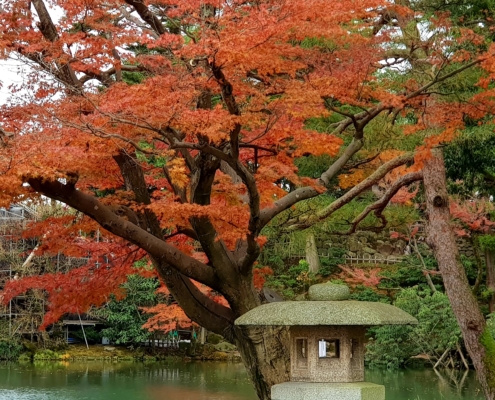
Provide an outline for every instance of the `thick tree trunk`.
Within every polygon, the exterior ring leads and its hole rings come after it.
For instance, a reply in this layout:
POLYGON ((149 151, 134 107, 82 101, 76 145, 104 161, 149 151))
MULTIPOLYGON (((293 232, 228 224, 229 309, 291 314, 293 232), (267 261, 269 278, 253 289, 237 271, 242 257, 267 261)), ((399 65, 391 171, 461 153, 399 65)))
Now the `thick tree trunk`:
POLYGON ((209 331, 222 335, 226 340, 236 345, 260 400, 270 400, 270 387, 275 384, 289 381, 290 363, 288 330, 284 327, 238 327, 234 325, 235 318, 260 305, 261 299, 253 284, 252 274, 239 275, 230 282, 228 299, 231 308, 224 307, 205 296, 186 278, 166 264, 156 262, 157 269, 171 293, 189 318, 198 323, 209 331))
POLYGON ((484 269, 480 254, 479 242, 479 238, 475 234, 471 234, 471 243, 473 248, 474 254, 476 260, 477 268, 477 275, 476 280, 472 289, 474 296, 477 296, 481 283, 484 269))
POLYGON ((306 244, 306 254, 305 258, 308 263, 309 267, 309 272, 316 274, 319 272, 320 266, 320 262, 317 250, 315 236, 311 233, 307 235, 306 244))
MULTIPOLYGON (((288 332, 286 328, 240 328, 233 325, 235 318, 261 304, 261 300, 253 284, 252 270, 246 274, 227 276, 224 280, 228 284, 224 294, 229 301, 231 308, 223 307, 201 293, 192 283, 189 279, 174 269, 168 264, 152 257, 158 272, 177 302, 183 309, 190 319, 200 324, 203 328, 221 335, 237 346, 260 400, 270 400, 270 386, 289 380, 290 363, 288 348, 288 332)), ((126 185, 126 190, 132 190, 140 203, 149 204, 150 200, 144 181, 144 176, 142 170, 134 160, 125 154, 114 157, 121 169, 126 185)), ((139 224, 159 238, 162 233, 155 215, 151 213, 143 215, 138 215, 139 224)), ((193 225, 199 228, 204 237, 210 230, 209 221, 205 220, 195 219, 193 225)), ((200 196, 205 192, 209 193, 210 186, 203 187, 205 179, 196 188, 196 195, 200 196)), ((205 250, 210 250, 208 242, 203 241, 205 250)), ((219 260, 218 264, 228 264, 228 260, 219 260)), ((212 246, 217 246, 221 243, 215 240, 212 246)), ((221 251, 217 251, 216 257, 220 257, 221 251)), ((211 255, 210 259, 216 258, 211 255)))
POLYGON ((486 271, 486 284, 488 289, 492 291, 491 297, 489 303, 489 309, 492 314, 495 310, 495 253, 490 249, 485 249, 486 271))
MULTIPOLYGON (((236 345, 259 398, 259 400, 271 400, 271 385, 289 381, 290 364, 289 349, 289 336, 287 327, 243 327, 233 326, 231 332, 231 341, 236 345)), ((232 310, 237 318, 262 303, 261 299, 253 284, 252 273, 237 276, 235 285, 237 295, 230 294, 228 299, 232 310)))
POLYGON ((270 389, 272 385, 289 381, 290 366, 289 347, 289 338, 288 329, 284 327, 235 327, 235 343, 238 348, 239 352, 260 400, 271 400, 270 389))
POLYGON ((431 158, 425 161, 424 174, 424 181, 428 218, 428 242, 434 252, 452 308, 460 327, 466 347, 476 369, 478 378, 487 399, 495 400, 495 342, 486 328, 485 320, 472 293, 463 267, 461 263, 455 237, 450 225, 450 216, 443 158, 440 150, 433 150, 431 158))

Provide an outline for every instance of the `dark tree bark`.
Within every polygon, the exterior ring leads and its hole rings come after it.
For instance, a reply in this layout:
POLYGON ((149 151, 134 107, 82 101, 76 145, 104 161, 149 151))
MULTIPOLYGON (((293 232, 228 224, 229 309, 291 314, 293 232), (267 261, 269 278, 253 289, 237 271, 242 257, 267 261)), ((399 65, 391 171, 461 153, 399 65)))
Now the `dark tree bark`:
POLYGON ((463 267, 461 263, 455 237, 450 225, 450 215, 445 173, 445 168, 442 155, 440 150, 434 150, 431 157, 425 161, 424 172, 424 181, 428 219, 427 241, 432 248, 442 275, 445 289, 463 336, 467 350, 473 362, 480 383, 487 399, 491 400, 495 399, 495 342, 486 328, 486 323, 470 287, 463 267))
POLYGON ((271 400, 271 386, 280 383, 290 381, 290 362, 288 346, 289 342, 288 330, 284 327, 241 327, 235 327, 235 343, 240 353, 249 376, 255 387, 259 400, 271 400))
POLYGON ((313 233, 309 233, 306 239, 306 247, 305 251, 306 251, 305 257, 307 262, 309 266, 309 272, 316 274, 318 273, 321 266, 316 243, 315 237, 313 233))
MULTIPOLYGON (((159 274, 175 299, 189 318, 208 330, 223 336, 229 341, 237 346, 260 400, 270 400, 270 389, 272 385, 289 380, 289 371, 288 334, 286 330, 275 328, 243 329, 234 326, 234 320, 263 302, 253 284, 253 273, 251 268, 241 272, 238 266, 243 256, 243 252, 230 252, 220 240, 216 240, 216 234, 210 220, 202 218, 192 218, 192 224, 201 241, 204 250, 216 264, 216 269, 182 253, 165 242, 156 215, 148 209, 135 213, 128 207, 123 206, 115 207, 104 205, 97 198, 77 190, 74 181, 66 184, 56 181, 44 181, 40 179, 30 179, 30 184, 33 188, 69 205, 93 218, 103 227, 113 233, 125 238, 148 252, 159 274), (223 295, 228 301, 231 308, 223 306, 201 292, 192 282, 190 278, 206 284, 223 295)), ((150 204, 150 198, 146 187, 142 167, 125 151, 114 157, 120 169, 126 190, 134 193, 134 202, 145 205, 150 204)), ((209 200, 209 185, 207 179, 200 179, 195 189, 196 203, 209 200)))
POLYGON ((486 273, 486 284, 488 289, 492 291, 492 293, 489 302, 489 310, 492 314, 495 310, 495 252, 490 249, 485 249, 486 273))

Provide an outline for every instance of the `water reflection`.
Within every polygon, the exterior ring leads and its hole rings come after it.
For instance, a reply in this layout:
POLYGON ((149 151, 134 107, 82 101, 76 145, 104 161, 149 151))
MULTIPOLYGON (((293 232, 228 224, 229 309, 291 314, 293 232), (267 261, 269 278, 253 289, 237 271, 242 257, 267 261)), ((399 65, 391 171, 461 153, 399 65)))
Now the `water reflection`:
POLYGON ((91 362, 28 364, 13 364, 0 366, 0 399, 19 400, 156 400, 207 400, 255 400, 256 396, 241 364, 213 363, 185 363, 171 364, 155 363, 151 364, 135 363, 112 363, 95 361, 91 362))
POLYGON ((383 384, 386 388, 386 400, 484 400, 473 371, 461 371, 449 370, 435 371, 431 369, 425 369, 417 370, 411 369, 391 371, 376 369, 366 371, 366 380, 379 384, 383 384))
MULTIPOLYGON (((0 365, 0 400, 257 400, 242 364, 206 362, 176 363, 172 364, 158 363, 147 364, 143 363, 121 362, 117 363, 93 361, 89 362, 18 364, 8 364, 0 365)), ((399 371, 367 370, 366 379, 386 386, 387 400, 483 400, 472 371, 465 376, 458 372, 444 372, 439 376, 432 370, 403 370, 399 371)))

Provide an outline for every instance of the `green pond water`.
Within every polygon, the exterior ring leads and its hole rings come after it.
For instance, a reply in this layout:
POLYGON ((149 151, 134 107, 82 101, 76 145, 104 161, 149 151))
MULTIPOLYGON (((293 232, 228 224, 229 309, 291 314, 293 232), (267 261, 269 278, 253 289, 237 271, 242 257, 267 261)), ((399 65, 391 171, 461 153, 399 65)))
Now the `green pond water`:
MULTIPOLYGON (((96 362, 83 362, 31 364, 0 364, 0 400, 207 400, 257 400, 242 364, 212 362, 168 363, 116 363, 96 362)), ((483 400, 472 371, 463 378, 463 372, 443 373, 440 377, 433 370, 409 370, 393 371, 371 370, 367 372, 366 380, 386 385, 387 400, 441 400, 446 399, 483 400)))

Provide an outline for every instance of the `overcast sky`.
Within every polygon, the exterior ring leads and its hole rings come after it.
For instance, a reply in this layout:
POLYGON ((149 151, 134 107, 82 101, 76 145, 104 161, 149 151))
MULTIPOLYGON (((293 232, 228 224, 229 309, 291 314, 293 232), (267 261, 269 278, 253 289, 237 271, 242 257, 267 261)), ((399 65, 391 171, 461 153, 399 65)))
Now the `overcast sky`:
MULTIPOLYGON (((26 67, 23 68, 21 63, 12 59, 7 60, 0 60, 0 105, 5 104, 10 96, 11 94, 9 87, 13 82, 18 84, 23 82, 23 77, 25 77, 27 69, 26 67)), ((62 10, 58 7, 53 7, 53 5, 45 1, 46 8, 56 24, 62 15, 62 10)), ((37 20, 34 7, 31 8, 35 16, 35 20, 37 20)), ((0 6, 4 0, 0 0, 0 6)))
POLYGON ((21 69, 21 64, 13 60, 0 60, 0 104, 5 104, 10 94, 9 86, 13 83, 22 83, 24 72, 22 67, 21 69))

